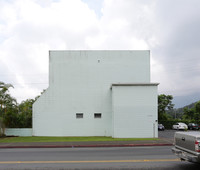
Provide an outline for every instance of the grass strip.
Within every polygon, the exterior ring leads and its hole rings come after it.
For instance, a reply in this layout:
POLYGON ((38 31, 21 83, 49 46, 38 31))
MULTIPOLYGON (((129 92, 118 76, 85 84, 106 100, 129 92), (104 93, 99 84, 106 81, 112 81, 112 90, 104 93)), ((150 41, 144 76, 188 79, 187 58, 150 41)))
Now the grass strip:
POLYGON ((0 138, 0 143, 7 143, 24 142, 80 142, 97 141, 141 141, 156 140, 160 140, 157 138, 121 138, 103 137, 6 137, 4 138, 0 138))

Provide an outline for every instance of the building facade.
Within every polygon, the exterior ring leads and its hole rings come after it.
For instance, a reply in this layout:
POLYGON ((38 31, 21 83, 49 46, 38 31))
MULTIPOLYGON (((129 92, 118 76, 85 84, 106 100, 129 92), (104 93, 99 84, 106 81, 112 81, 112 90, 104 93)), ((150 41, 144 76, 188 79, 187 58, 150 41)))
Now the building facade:
POLYGON ((33 136, 111 136, 117 138, 145 138, 158 137, 157 119, 157 88, 158 84, 150 82, 150 51, 49 51, 49 87, 37 100, 33 106, 33 136))

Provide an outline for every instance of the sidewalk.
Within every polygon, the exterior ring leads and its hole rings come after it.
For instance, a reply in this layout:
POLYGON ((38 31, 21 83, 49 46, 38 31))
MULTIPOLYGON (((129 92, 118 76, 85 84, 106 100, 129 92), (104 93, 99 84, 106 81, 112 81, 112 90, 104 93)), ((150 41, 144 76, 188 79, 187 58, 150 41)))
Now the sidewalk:
POLYGON ((76 148, 87 147, 129 147, 148 146, 171 146, 173 145, 173 141, 168 139, 163 138, 159 138, 159 140, 141 141, 109 141, 103 142, 105 141, 101 141, 95 142, 97 141, 91 142, 33 142, 15 143, 0 143, 0 148, 71 148, 78 147, 76 148))

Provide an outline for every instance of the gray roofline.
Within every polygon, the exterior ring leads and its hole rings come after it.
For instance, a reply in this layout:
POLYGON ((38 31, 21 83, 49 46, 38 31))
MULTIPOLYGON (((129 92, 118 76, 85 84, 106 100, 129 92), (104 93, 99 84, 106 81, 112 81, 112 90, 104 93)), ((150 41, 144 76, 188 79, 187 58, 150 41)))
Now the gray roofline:
POLYGON ((63 52, 64 51, 151 51, 149 50, 128 50, 120 49, 116 50, 114 49, 108 50, 104 49, 106 50, 92 49, 92 50, 78 49, 77 50, 75 49, 73 50, 49 50, 49 52, 54 51, 52 52, 56 51, 55 52, 59 51, 63 52))
POLYGON ((158 83, 115 83, 111 85, 111 90, 113 86, 157 86, 160 84, 158 83))
POLYGON ((114 52, 112 51, 121 52, 119 51, 124 52, 122 51, 127 52, 142 52, 146 51, 150 52, 150 50, 126 50, 122 49, 114 50, 115 49, 107 50, 103 50, 95 49, 91 50, 79 49, 75 50, 77 49, 74 49, 70 50, 49 50, 49 52, 78 52, 76 51, 80 52, 78 51, 83 52, 88 51, 86 52, 91 51, 98 51, 96 52, 101 51, 99 52, 104 51, 110 52, 108 51, 114 52))

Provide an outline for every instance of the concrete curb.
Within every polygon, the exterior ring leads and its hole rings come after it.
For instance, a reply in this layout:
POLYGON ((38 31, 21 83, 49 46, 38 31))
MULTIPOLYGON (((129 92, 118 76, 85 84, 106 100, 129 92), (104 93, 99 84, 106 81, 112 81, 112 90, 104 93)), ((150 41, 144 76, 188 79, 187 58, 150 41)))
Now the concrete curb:
POLYGON ((87 148, 96 147, 139 147, 156 146, 173 146, 173 144, 168 144, 165 143, 161 144, 113 144, 115 145, 109 144, 105 144, 89 145, 37 145, 39 146, 34 145, 24 146, 26 145, 22 146, 0 146, 0 149, 7 148, 85 148, 89 147, 87 148))

